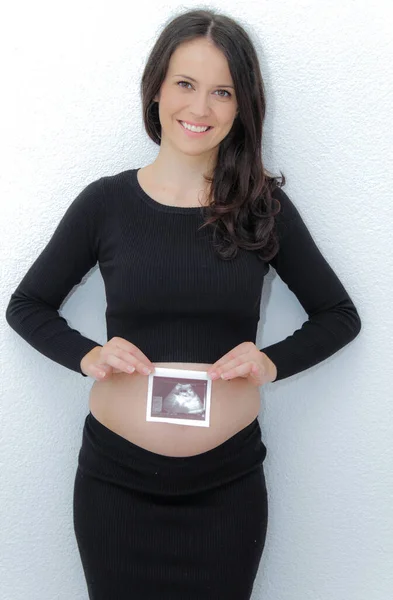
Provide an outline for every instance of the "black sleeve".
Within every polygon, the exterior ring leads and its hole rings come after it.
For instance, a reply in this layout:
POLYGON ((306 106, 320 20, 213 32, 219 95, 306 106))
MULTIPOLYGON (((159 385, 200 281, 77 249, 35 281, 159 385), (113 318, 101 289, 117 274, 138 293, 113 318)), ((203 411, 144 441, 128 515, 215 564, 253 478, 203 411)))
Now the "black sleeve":
POLYGON ((41 353, 56 362, 84 376, 80 368, 80 362, 84 355, 96 346, 101 345, 71 328, 58 311, 64 299, 72 289, 97 262, 99 254, 100 236, 103 206, 103 183, 101 178, 87 185, 73 201, 63 216, 49 241, 27 272, 18 286, 12 294, 6 310, 6 321, 20 336, 41 353))
POLYGON ((280 277, 295 295, 308 315, 308 320, 303 323, 302 327, 281 341, 261 349, 277 366, 277 377, 273 383, 303 371, 327 358, 352 341, 361 330, 361 320, 356 308, 343 285, 324 257, 313 239, 298 210, 282 189, 276 188, 273 194, 281 203, 281 211, 276 217, 276 225, 280 243, 280 250, 270 262, 280 277))

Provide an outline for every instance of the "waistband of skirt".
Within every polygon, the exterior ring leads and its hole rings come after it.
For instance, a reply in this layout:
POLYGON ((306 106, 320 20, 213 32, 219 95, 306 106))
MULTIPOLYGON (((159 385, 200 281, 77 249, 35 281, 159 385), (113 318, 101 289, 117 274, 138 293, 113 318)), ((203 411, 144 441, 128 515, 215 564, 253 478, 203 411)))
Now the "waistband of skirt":
POLYGON ((146 493, 172 495, 195 493, 220 486, 244 475, 261 466, 266 454, 266 448, 261 438, 261 429, 257 418, 244 428, 216 447, 198 454, 184 457, 162 455, 146 449, 124 438, 101 423, 89 412, 85 420, 78 462, 81 471, 104 480, 146 493))

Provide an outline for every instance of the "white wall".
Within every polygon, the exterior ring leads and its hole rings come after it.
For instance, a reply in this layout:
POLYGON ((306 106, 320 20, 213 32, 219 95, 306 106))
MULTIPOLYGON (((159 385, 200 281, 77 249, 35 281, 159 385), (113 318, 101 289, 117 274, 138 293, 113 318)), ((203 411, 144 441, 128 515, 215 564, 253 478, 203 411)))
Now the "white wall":
MULTIPOLYGON (((229 0, 212 5, 249 24, 260 58, 268 99, 264 144, 266 166, 277 174, 280 168, 287 177, 286 191, 298 206, 324 254, 342 280, 360 312, 363 330, 354 342, 323 363, 296 376, 261 389, 262 403, 260 421, 268 453, 265 463, 270 502, 267 540, 252 600, 390 600, 393 586, 392 366, 392 235, 393 138, 392 107, 393 60, 391 28, 393 12, 389 0, 248 0, 247 4, 229 0)), ((1 249, 1 447, 0 600, 87 600, 87 593, 72 526, 72 488, 91 382, 40 355, 8 327, 4 315, 10 295, 37 254, 41 251, 68 205, 85 185, 98 177, 152 162, 158 150, 143 131, 138 87, 145 59, 165 19, 179 7, 187 9, 199 3, 139 3, 137 14, 125 0, 56 3, 38 0, 8 5, 2 12, 1 59, 1 249)), ((286 337, 305 320, 305 313, 291 292, 271 270, 264 291, 257 344, 268 344, 286 337)), ((74 326, 101 342, 105 342, 103 284, 97 270, 68 299, 62 312, 74 326)))

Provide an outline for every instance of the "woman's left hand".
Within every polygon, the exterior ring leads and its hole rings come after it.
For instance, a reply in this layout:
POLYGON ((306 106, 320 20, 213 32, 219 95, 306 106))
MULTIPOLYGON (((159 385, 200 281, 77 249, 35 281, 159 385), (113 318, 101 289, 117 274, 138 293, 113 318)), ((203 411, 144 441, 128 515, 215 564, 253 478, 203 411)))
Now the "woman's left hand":
POLYGON ((207 370, 208 375, 212 380, 220 378, 228 380, 238 377, 242 377, 247 379, 256 386, 260 386, 275 380, 277 376, 277 369, 274 363, 260 350, 256 346, 253 342, 243 342, 224 355, 207 370))

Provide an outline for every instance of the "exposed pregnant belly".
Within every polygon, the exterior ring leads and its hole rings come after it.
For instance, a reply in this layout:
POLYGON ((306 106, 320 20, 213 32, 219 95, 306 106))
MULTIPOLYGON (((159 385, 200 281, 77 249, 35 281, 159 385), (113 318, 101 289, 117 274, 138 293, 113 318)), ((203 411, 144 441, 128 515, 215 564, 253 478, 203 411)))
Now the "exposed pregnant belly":
MULTIPOLYGON (((148 377, 135 372, 133 374, 119 373, 114 374, 106 381, 95 381, 91 389, 89 400, 89 408, 95 418, 108 428, 137 445, 153 452, 169 456, 189 456, 201 453, 211 449, 222 443, 252 422, 259 413, 260 405, 259 389, 244 378, 238 377, 231 380, 212 380, 211 392, 210 427, 196 427, 184 425, 146 421, 148 377)), ((153 366, 204 371, 212 364, 194 363, 157 363, 153 366)))

